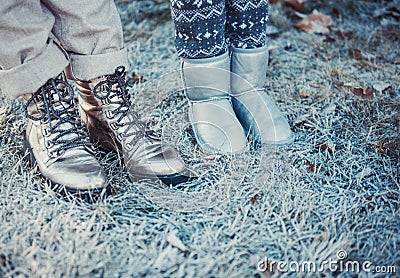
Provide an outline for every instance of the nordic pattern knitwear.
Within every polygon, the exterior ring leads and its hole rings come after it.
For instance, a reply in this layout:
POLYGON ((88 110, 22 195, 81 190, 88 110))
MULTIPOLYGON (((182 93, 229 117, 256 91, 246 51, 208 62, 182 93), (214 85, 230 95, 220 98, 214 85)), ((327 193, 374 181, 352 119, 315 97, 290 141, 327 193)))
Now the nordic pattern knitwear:
POLYGON ((193 59, 208 58, 220 55, 226 52, 229 45, 231 45, 237 48, 256 48, 264 46, 266 41, 266 26, 268 19, 268 0, 171 0, 171 12, 175 27, 175 44, 179 57, 193 59))

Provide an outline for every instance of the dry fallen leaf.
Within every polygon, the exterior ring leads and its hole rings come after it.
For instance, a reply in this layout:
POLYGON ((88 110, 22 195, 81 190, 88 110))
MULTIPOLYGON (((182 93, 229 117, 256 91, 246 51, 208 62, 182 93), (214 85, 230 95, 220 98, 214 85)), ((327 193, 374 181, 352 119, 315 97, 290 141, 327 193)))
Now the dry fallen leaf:
POLYGON ((373 89, 372 91, 371 87, 367 86, 368 87, 354 87, 352 91, 354 95, 362 99, 372 99, 374 96, 373 89))
POLYGON ((308 91, 306 91, 300 90, 298 94, 299 97, 302 98, 307 98, 311 97, 311 93, 308 91))
POLYGON ((398 156, 400 153, 400 139, 396 138, 394 139, 380 139, 379 141, 375 142, 372 143, 377 151, 382 154, 385 154, 391 156, 398 156))
MULTIPOLYGON (((295 24, 296 27, 308 33, 326 34, 330 32, 330 31, 329 27, 332 26, 333 22, 331 17, 323 14, 319 12, 315 9, 310 15, 305 17, 301 20, 295 24)), ((299 14, 298 15, 302 17, 304 16, 300 14, 299 14)))
POLYGON ((307 0, 286 0, 284 1, 295 9, 301 11, 306 11, 306 6, 307 0))
POLYGON ((260 197, 258 194, 256 194, 250 199, 249 203, 250 201, 250 204, 255 205, 258 203, 259 202, 257 202, 260 197))
POLYGON ((383 8, 377 9, 373 12, 373 16, 376 17, 386 16, 390 15, 396 18, 399 18, 400 16, 400 0, 392 0, 394 1, 389 1, 383 8))
POLYGON ((359 49, 353 49, 351 50, 350 51, 350 55, 352 55, 355 60, 367 60, 371 62, 376 61, 377 57, 374 55, 370 53, 365 52, 359 49))
POLYGON ((316 147, 317 149, 322 151, 323 152, 327 151, 327 152, 331 154, 333 153, 334 143, 331 141, 327 141, 329 142, 321 143, 323 142, 317 143, 316 147))
POLYGON ((353 32, 348 30, 344 30, 338 29, 336 31, 336 35, 341 39, 351 39, 353 34, 353 32))
POLYGON ((353 49, 352 54, 354 59, 357 60, 362 60, 363 56, 361 50, 357 49, 353 49))
POLYGON ((138 74, 137 75, 134 71, 131 78, 129 78, 128 82, 133 84, 144 83, 146 81, 143 77, 142 75, 138 74))
POLYGON ((340 19, 342 16, 340 10, 335 7, 332 8, 332 13, 335 17, 340 19))
POLYGON ((317 173, 321 170, 323 170, 323 167, 319 167, 313 163, 308 160, 305 161, 306 169, 307 171, 311 173, 317 173))

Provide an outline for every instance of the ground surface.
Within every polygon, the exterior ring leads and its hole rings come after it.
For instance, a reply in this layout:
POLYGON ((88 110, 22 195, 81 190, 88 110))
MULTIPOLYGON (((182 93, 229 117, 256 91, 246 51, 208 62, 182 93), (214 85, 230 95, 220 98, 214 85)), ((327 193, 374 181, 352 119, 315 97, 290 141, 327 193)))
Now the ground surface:
MULTIPOLYGON (((155 128, 162 128, 166 139, 175 143, 188 164, 204 176, 204 183, 181 190, 164 188, 157 185, 130 182, 117 160, 111 156, 100 156, 115 194, 101 203, 90 205, 84 202, 63 200, 47 189, 40 188, 41 180, 37 172, 31 170, 22 160, 22 135, 25 125, 21 104, 4 99, 0 105, 0 276, 37 277, 103 277, 150 276, 163 277, 178 276, 198 277, 205 276, 238 277, 271 275, 257 270, 258 261, 265 259, 289 262, 310 260, 318 265, 324 261, 336 260, 338 250, 346 250, 348 261, 370 261, 377 266, 396 266, 400 272, 400 186, 399 171, 400 75, 399 22, 391 15, 373 18, 373 12, 387 2, 355 1, 309 1, 308 12, 315 8, 332 17, 334 22, 329 35, 307 34, 292 27, 297 18, 289 7, 279 4, 271 5, 271 23, 278 31, 269 40, 270 58, 265 89, 284 111, 296 136, 296 143, 285 147, 254 149, 238 158, 206 157, 197 150, 185 116, 186 103, 179 89, 178 76, 175 71, 179 64, 173 45, 173 29, 167 3, 118 1, 123 23, 132 70, 144 76, 147 82, 134 86, 132 92, 144 115, 152 114, 155 128), (152 109, 155 98, 158 106, 152 109)), ((355 273, 337 271, 335 275, 347 277, 355 273)), ((292 271, 286 276, 296 276, 292 271)))

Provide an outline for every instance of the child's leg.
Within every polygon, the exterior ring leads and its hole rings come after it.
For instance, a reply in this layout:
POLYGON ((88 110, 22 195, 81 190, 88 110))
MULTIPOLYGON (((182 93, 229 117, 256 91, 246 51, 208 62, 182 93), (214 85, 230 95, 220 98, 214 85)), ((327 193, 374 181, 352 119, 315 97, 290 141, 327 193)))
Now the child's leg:
POLYGON ((171 0, 172 15, 175 26, 175 42, 178 54, 182 59, 182 77, 185 87, 185 91, 190 104, 189 117, 197 142, 202 149, 208 152, 237 153, 242 152, 246 145, 246 139, 241 125, 236 117, 231 104, 229 92, 230 82, 230 61, 227 49, 225 34, 226 15, 225 0, 202 1, 198 0, 182 1, 171 0))
POLYGON ((256 48, 264 46, 266 42, 266 26, 268 19, 268 0, 227 0, 227 13, 226 32, 228 44, 237 48, 256 48))
POLYGON ((246 131, 254 136, 257 141, 268 144, 281 144, 290 142, 294 139, 287 121, 279 109, 264 91, 268 59, 268 52, 266 46, 266 26, 268 18, 268 0, 227 0, 227 22, 226 26, 227 40, 231 50, 231 91, 234 110, 239 120, 246 131))
POLYGON ((178 54, 181 58, 195 59, 208 58, 218 56, 226 52, 227 48, 225 38, 225 27, 226 17, 225 0, 215 0, 210 3, 207 1, 183 1, 171 0, 171 8, 172 16, 175 26, 175 43, 178 54))

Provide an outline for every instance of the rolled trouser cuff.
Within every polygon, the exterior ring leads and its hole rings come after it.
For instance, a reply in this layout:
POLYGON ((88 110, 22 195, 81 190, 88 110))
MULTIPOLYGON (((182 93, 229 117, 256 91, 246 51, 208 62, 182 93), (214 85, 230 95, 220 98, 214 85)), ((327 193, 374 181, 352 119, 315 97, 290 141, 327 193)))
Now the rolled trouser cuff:
POLYGON ((52 41, 50 41, 43 52, 34 58, 18 66, 8 69, 0 70, 0 88, 3 94, 14 99, 25 94, 34 93, 50 79, 60 74, 68 65, 68 59, 64 53, 64 51, 52 41))
POLYGON ((70 64, 66 71, 68 79, 79 80, 86 80, 86 81, 105 75, 113 74, 117 66, 124 66, 127 70, 129 66, 127 50, 128 49, 124 48, 121 50, 94 55, 82 55, 71 53, 70 56, 70 64))

